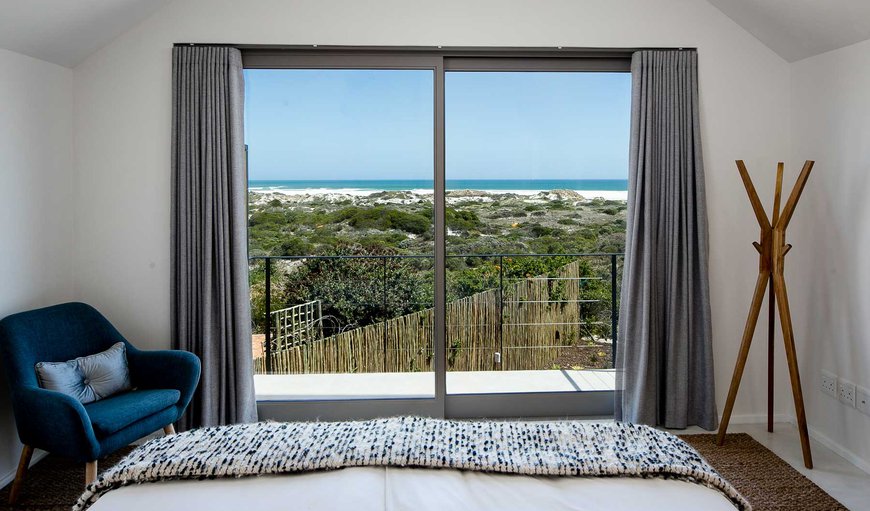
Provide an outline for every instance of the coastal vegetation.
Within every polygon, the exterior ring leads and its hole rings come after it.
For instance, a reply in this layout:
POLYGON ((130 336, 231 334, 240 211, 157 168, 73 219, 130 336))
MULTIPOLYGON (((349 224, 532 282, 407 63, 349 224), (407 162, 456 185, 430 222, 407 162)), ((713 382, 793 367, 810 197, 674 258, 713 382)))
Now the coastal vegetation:
MULTIPOLYGON (((431 309, 434 302, 434 232, 432 195, 405 191, 389 191, 360 195, 338 193, 316 194, 289 194, 249 191, 249 255, 286 257, 271 263, 272 310, 319 299, 322 305, 324 335, 332 335, 431 309)), ((568 280, 556 278, 545 280, 548 304, 577 303, 580 293, 587 304, 579 313, 589 326, 582 330, 571 329, 571 339, 563 335, 559 341, 568 346, 605 339, 610 335, 610 321, 600 321, 610 306, 610 257, 581 257, 576 254, 623 253, 626 201, 585 198, 580 191, 558 190, 527 194, 457 190, 446 193, 447 301, 452 302, 532 279, 557 274, 569 265, 581 278, 583 287, 571 286, 568 280)), ((265 263, 255 259, 251 265, 252 314, 256 333, 265 330, 265 263)), ((596 365, 596 360, 566 356, 547 362, 548 368, 596 365)), ((458 324, 466 319, 448 317, 448 323, 458 324)), ((606 358, 593 349, 593 358, 606 358)))

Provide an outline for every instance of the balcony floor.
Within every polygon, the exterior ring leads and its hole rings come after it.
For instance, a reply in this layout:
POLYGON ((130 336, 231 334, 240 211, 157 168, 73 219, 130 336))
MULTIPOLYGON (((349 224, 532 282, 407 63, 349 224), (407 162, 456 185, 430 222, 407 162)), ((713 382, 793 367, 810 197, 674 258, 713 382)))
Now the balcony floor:
MULTIPOLYGON (((291 375, 254 375, 257 401, 301 401, 359 399, 431 398, 434 394, 434 372, 416 372, 410 373, 295 374, 291 375)), ((447 373, 447 394, 471 394, 606 391, 615 389, 615 370, 528 370, 524 371, 475 371, 447 373)))

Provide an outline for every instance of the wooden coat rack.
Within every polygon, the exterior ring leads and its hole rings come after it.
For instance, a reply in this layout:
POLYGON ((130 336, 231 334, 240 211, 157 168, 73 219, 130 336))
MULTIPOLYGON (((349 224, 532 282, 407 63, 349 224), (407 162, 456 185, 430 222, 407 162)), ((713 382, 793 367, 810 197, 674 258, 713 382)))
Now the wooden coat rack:
POLYGON ((778 163, 772 217, 768 219, 748 172, 742 160, 736 160, 737 167, 748 194, 751 205, 761 230, 760 242, 752 242, 759 254, 759 270, 749 314, 745 326, 741 344, 717 438, 717 445, 723 445, 734 404, 756 327, 766 289, 770 291, 769 301, 768 348, 768 431, 773 432, 773 363, 775 316, 777 304, 781 324, 804 462, 806 468, 812 468, 812 459, 791 319, 784 275, 784 257, 793 246, 785 242, 785 233, 815 161, 807 160, 781 213, 780 208, 784 163, 778 163))

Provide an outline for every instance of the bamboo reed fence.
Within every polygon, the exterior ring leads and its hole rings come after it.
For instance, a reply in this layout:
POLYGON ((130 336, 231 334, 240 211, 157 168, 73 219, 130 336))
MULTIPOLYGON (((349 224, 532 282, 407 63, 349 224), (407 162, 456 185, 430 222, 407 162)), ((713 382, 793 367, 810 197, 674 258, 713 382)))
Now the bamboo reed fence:
MULTIPOLYGON (((526 278, 449 302, 446 307, 446 333, 448 368, 457 371, 549 369, 566 348, 599 350, 610 343, 610 300, 584 299, 584 288, 590 280, 610 280, 608 276, 589 276, 584 274, 580 260, 570 263, 549 275, 526 278), (604 331, 606 336, 594 334, 604 331)), ((416 312, 272 352, 272 374, 432 371, 434 310, 429 308, 416 312)), ((264 356, 254 359, 255 373, 265 375, 267 364, 264 356)))

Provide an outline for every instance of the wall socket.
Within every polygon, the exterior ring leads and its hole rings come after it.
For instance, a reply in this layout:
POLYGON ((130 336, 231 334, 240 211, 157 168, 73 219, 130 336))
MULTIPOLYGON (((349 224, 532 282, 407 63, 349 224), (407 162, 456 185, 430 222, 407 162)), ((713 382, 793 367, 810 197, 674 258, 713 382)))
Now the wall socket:
POLYGON ((822 369, 820 381, 820 390, 824 393, 832 397, 836 398, 843 403, 848 405, 867 415, 870 415, 870 389, 858 386, 848 381, 839 379, 838 376, 822 369))
POLYGON ((858 410, 859 411, 867 415, 870 415, 870 389, 862 387, 857 387, 856 396, 856 403, 855 405, 858 410))
POLYGON ((838 380, 837 376, 827 371, 821 370, 821 385, 820 389, 823 393, 827 394, 832 397, 837 398, 838 396, 838 380))
POLYGON ((840 380, 838 384, 838 396, 840 401, 853 407, 856 407, 856 384, 846 381, 840 380))

